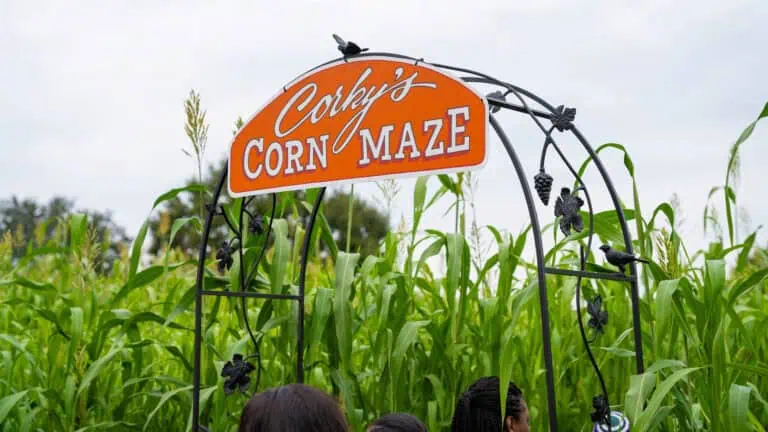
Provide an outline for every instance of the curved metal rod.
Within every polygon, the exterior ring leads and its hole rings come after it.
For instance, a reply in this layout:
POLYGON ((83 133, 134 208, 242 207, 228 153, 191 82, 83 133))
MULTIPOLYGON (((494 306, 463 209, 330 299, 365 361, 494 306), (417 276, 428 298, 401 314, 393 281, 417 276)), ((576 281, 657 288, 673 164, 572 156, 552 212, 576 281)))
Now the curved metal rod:
MULTIPOLYGON (((546 136, 540 159, 540 170, 544 170, 544 164, 546 156, 546 151, 549 145, 553 147, 569 170, 580 185, 584 192, 588 204, 590 221, 590 225, 587 246, 590 251, 594 234, 594 214, 590 196, 586 185, 557 145, 555 141, 551 136, 554 126, 546 130, 514 86, 500 81, 480 73, 476 74, 485 80, 491 80, 493 84, 499 85, 508 89, 504 96, 510 93, 514 94, 522 104, 524 109, 546 136)), ((581 290, 582 276, 580 273, 577 278, 576 287, 577 316, 581 337, 589 359, 598 378, 602 392, 607 404, 609 400, 607 389, 604 379, 595 359, 593 355, 584 331, 581 307, 581 290)), ((583 246, 580 246, 580 270, 582 273, 585 269, 586 257, 584 253, 583 246)), ((470 73, 475 71, 456 68, 462 72, 470 73)), ((473 81, 477 79, 471 77, 465 77, 469 80, 473 81)), ((609 419, 605 418, 606 424, 609 425, 609 419)), ((547 106, 552 111, 554 111, 553 107, 547 106)), ((640 332, 635 331, 636 334, 640 332)))
MULTIPOLYGON (((415 63, 419 62, 426 63, 422 59, 418 59, 413 57, 395 53, 381 52, 364 52, 354 56, 354 58, 367 57, 389 57, 401 60, 413 61, 415 63)), ((342 57, 335 58, 308 69, 304 72, 298 75, 293 79, 287 85, 283 87, 283 91, 287 90, 287 86, 294 83, 299 78, 325 66, 351 57, 342 57)))
MULTIPOLYGON (((606 404, 609 408, 609 412, 607 413, 607 417, 603 419, 606 425, 610 428, 610 406, 608 392, 603 376, 595 359, 586 336, 584 328, 581 310, 581 290, 582 276, 580 273, 577 277, 576 293, 577 313, 577 318, 581 337, 589 359, 598 378, 606 404)), ((584 246, 580 244, 580 260, 582 271, 585 264, 586 258, 584 251, 584 246)))
MULTIPOLYGON (((583 180, 578 174, 560 149, 555 140, 551 135, 555 126, 551 126, 547 131, 540 161, 540 170, 544 170, 546 155, 546 149, 550 145, 554 148, 579 185, 579 189, 583 190, 588 208, 589 220, 589 228, 587 244, 587 250, 591 250, 591 247, 594 234, 594 212, 590 195, 587 187, 583 180)), ((591 364, 599 381, 600 387, 607 404, 609 405, 609 397, 604 378, 595 359, 586 336, 583 323, 581 301, 581 291, 582 275, 580 272, 577 277, 576 286, 576 295, 577 317, 581 338, 591 364)), ((585 272, 586 257, 584 250, 584 246, 580 244, 580 271, 585 272)), ((608 417, 606 420, 606 425, 610 425, 608 417)))
MULTIPOLYGON (((599 381, 603 395, 608 406, 610 406, 609 401, 609 396, 604 378, 594 357, 584 330, 581 302, 581 293, 582 275, 580 272, 577 277, 576 286, 576 295, 577 315, 580 333, 586 352, 599 381)), ((547 143, 551 144, 574 177, 583 191, 587 202, 589 213, 589 230, 586 250, 591 250, 591 247, 594 235, 594 212, 590 196, 585 183, 572 166, 560 149, 554 139, 548 136, 547 143)), ((584 246, 580 244, 580 271, 585 272, 586 256, 584 250, 584 246)), ((610 426, 610 418, 605 418, 606 425, 610 426)), ((544 163, 544 154, 542 154, 542 168, 544 163)), ((549 134, 553 130, 550 127, 549 134)))
MULTIPOLYGON (((457 67, 434 62, 425 61, 425 59, 396 53, 384 52, 372 52, 368 51, 355 55, 354 58, 377 57, 386 57, 401 60, 411 61, 415 64, 421 63, 432 67, 470 74, 479 78, 466 77, 471 79, 461 78, 467 82, 485 82, 489 84, 496 84, 505 87, 508 91, 518 93, 525 96, 539 104, 552 113, 557 112, 553 106, 534 94, 522 88, 492 77, 486 74, 466 68, 457 67)), ((333 63, 350 58, 350 57, 341 56, 320 64, 309 69, 295 77, 289 84, 293 83, 297 79, 318 69, 333 63)), ((287 85, 282 89, 286 90, 287 85)))
MULTIPOLYGON (((505 147, 517 171, 528 204, 537 252, 540 304, 542 311, 542 333, 544 337, 544 353, 547 366, 547 378, 550 430, 557 430, 556 410, 549 329, 549 320, 541 234, 537 216, 527 180, 519 160, 507 137, 494 117, 490 115, 490 121, 505 147)), ((529 91, 473 70, 428 62, 408 56, 393 53, 367 52, 354 57, 386 57, 424 63, 433 67, 471 74, 476 77, 462 77, 465 82, 477 82, 498 85, 514 95, 524 105, 522 109, 512 106, 499 106, 527 113, 542 131, 548 133, 537 117, 552 117, 546 113, 531 110, 523 96, 537 103, 553 114, 558 113, 553 106, 529 91)), ((196 311, 195 363, 193 409, 193 426, 196 431, 199 427, 198 418, 199 413, 201 297, 205 254, 213 213, 209 211, 203 235, 198 272, 196 311)), ((307 262, 311 236, 317 212, 326 188, 322 188, 317 198, 310 220, 304 244, 299 285, 299 307, 297 377, 303 382, 303 342, 304 294, 307 262)), ((593 159, 610 193, 623 233, 627 252, 632 253, 631 238, 623 211, 612 183, 597 155, 575 126, 570 129, 593 159)), ((642 339, 639 318, 639 297, 637 288, 636 265, 631 262, 632 286, 633 320, 638 374, 643 372, 642 339)), ((590 208, 590 230, 593 229, 591 205, 587 190, 558 147, 554 145, 563 160, 582 185, 590 208)), ((214 197, 213 208, 215 208, 227 174, 226 166, 214 197)), ((319 68, 346 58, 339 57, 310 69, 299 77, 319 68)), ((584 270, 585 260, 582 249, 581 269, 584 270)), ((591 247, 593 231, 588 240, 588 247, 591 247)))
MULTIPOLYGON (((483 73, 466 68, 447 65, 439 63, 425 61, 425 59, 396 53, 382 52, 364 52, 354 56, 354 58, 377 57, 386 57, 401 60, 411 61, 415 64, 421 63, 435 68, 471 74, 478 78, 470 77, 464 77, 461 79, 467 82, 472 82, 476 79, 480 80, 475 82, 485 82, 502 86, 509 92, 514 93, 517 98, 522 102, 527 112, 533 116, 533 113, 520 95, 524 95, 542 106, 552 113, 556 112, 553 106, 548 103, 534 94, 526 90, 483 73)), ((292 84, 299 78, 318 69, 341 60, 346 60, 350 57, 341 56, 320 64, 307 70, 292 80, 288 85, 292 84)), ((534 119, 541 129, 543 127, 539 122, 534 119)), ((287 91, 287 85, 282 88, 287 91)))
MULTIPOLYGON (((579 185, 580 189, 584 191, 589 213, 589 229, 587 246, 587 250, 591 250, 592 241, 594 236, 594 212, 590 195, 585 183, 572 166, 553 139, 550 140, 551 145, 556 151, 565 165, 572 174, 579 185)), ((582 264, 580 271, 585 271, 585 265, 582 264)))
POLYGON ((225 166, 215 191, 213 198, 213 204, 208 211, 201 240, 201 248, 200 248, 196 282, 195 321, 194 356, 193 385, 192 430, 196 431, 200 429, 199 420, 199 407, 201 352, 202 307, 202 297, 205 263, 208 241, 212 224, 213 218, 216 213, 216 207, 228 173, 228 167, 225 166))
MULTIPOLYGON (((632 239, 629 231, 624 213, 619 201, 618 195, 608 174, 597 154, 586 139, 574 125, 571 131, 580 142, 589 154, 602 177, 611 197, 621 226, 625 244, 626 253, 633 254, 632 239)), ((641 324, 640 319, 638 283, 636 263, 632 261, 629 266, 632 278, 631 285, 631 292, 634 338, 636 357, 636 366, 637 374, 644 374, 644 368, 641 324)))
MULTIPOLYGON (((266 236, 264 245, 261 250, 260 255, 251 267, 251 269, 248 274, 247 279, 249 283, 252 278, 254 273, 257 271, 258 265, 263 258, 266 251, 272 229, 272 226, 275 214, 276 208, 276 194, 272 192, 272 208, 269 222, 268 227, 266 231, 266 236)), ((246 289, 241 286, 242 290, 246 289)))
POLYGON ((299 282, 298 289, 298 300, 297 347, 297 380, 300 384, 304 382, 303 354, 304 350, 304 317, 306 272, 308 261, 309 249, 311 245, 311 239, 314 226, 323 198, 326 188, 322 187, 319 191, 312 210, 305 235, 300 266, 299 282))
MULTIPOLYGON (((270 236, 276 208, 276 193, 272 194, 272 210, 268 228, 265 233, 265 239, 258 256, 247 275, 244 259, 244 252, 245 244, 243 240, 243 217, 245 213, 249 213, 249 217, 253 218, 253 215, 245 208, 253 201, 253 197, 241 201, 239 216, 239 231, 237 234, 240 239, 240 246, 238 250, 239 256, 239 271, 240 291, 245 293, 253 275, 257 271, 259 264, 267 249, 270 236)), ((243 316, 244 324, 254 346, 255 354, 248 357, 255 357, 257 361, 255 385, 256 390, 258 390, 263 367, 260 349, 260 338, 258 341, 252 331, 248 317, 247 311, 246 298, 241 296, 241 308, 243 316)))
POLYGON ((551 133, 554 128, 554 126, 553 126, 547 131, 547 135, 545 140, 545 144, 543 145, 540 157, 540 161, 539 168, 540 171, 544 171, 545 166, 545 162, 547 151, 548 148, 552 139, 551 137, 551 133))
POLYGON ((516 170, 527 205, 532 227, 532 232, 536 251, 538 286, 542 326, 543 352, 545 361, 549 425, 551 431, 557 431, 556 398, 555 399, 554 376, 547 292, 543 244, 541 237, 541 231, 534 202, 525 172, 519 159, 507 136, 494 116, 490 114, 489 121, 505 148, 516 170))
MULTIPOLYGON (((504 87, 506 91, 505 95, 511 93, 518 99, 523 106, 525 113, 527 113, 542 132, 546 134, 546 128, 541 123, 538 118, 533 112, 515 87, 505 82, 486 74, 475 71, 470 69, 439 64, 430 64, 433 66, 457 72, 467 73, 475 75, 481 80, 476 82, 484 82, 491 84, 495 84, 504 87)), ((462 77, 461 79, 467 82, 472 82, 472 77, 462 77)))
MULTIPOLYGON (((588 207, 589 215, 589 230, 586 250, 591 250, 591 247, 594 235, 594 213, 591 198, 588 190, 582 178, 578 174, 560 149, 555 140, 551 137, 551 133, 554 128, 554 125, 548 132, 544 149, 549 145, 554 148, 579 185, 579 187, 584 193, 588 207)), ((585 333, 582 316, 581 297, 581 292, 582 274, 577 275, 576 288, 576 295, 577 315, 580 333, 586 352, 599 381, 603 395, 608 404, 609 398, 607 388, 602 374, 590 348, 588 340, 585 333)), ((586 257, 584 250, 584 246, 580 244, 580 271, 585 272, 586 257)), ((546 150, 542 152, 540 169, 543 169, 546 150)), ((610 425, 609 420, 606 419, 607 425, 610 425)))
MULTIPOLYGON (((607 188, 619 221, 624 239, 626 252, 632 254, 633 252, 631 236, 623 210, 613 183, 605 168, 594 150, 574 124, 570 130, 594 162, 607 188)), ((629 263, 631 278, 631 293, 634 341, 636 358, 636 369, 638 375, 644 373, 644 366, 642 340, 642 332, 640 320, 638 284, 636 262, 629 263)), ((483 77, 478 78, 464 77, 464 81, 497 85, 507 89, 511 88, 551 111, 555 113, 555 108, 541 98, 530 92, 508 83, 491 78, 483 77)), ((526 106, 527 113, 534 117, 538 116, 526 106)), ((475 71, 464 70, 469 74, 475 71)), ((484 74, 474 73, 479 76, 484 74)))
POLYGON ((241 233, 236 229, 230 220, 226 212, 222 208, 222 212, 220 213, 224 219, 226 224, 230 229, 233 233, 238 234, 238 240, 239 238, 241 233))

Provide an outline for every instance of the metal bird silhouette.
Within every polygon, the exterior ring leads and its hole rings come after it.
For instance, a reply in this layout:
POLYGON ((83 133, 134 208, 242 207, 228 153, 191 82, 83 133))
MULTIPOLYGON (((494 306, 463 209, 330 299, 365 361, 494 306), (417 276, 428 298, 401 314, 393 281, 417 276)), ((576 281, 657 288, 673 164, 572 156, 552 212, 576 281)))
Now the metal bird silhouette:
POLYGON ((337 35, 333 33, 333 37, 338 45, 338 50, 345 56, 351 56, 359 54, 363 52, 368 51, 368 48, 361 48, 355 43, 351 41, 346 41, 337 35))
POLYGON ((600 250, 604 253, 606 260, 611 264, 618 267, 620 272, 624 274, 624 266, 633 262, 639 262, 647 264, 650 262, 637 255, 635 255, 613 249, 610 245, 605 244, 600 246, 600 250))
POLYGON ((578 232, 583 230, 584 225, 579 211, 584 202, 581 198, 571 193, 569 188, 563 187, 555 203, 554 213, 556 217, 560 217, 560 230, 566 236, 570 235, 572 229, 578 232))

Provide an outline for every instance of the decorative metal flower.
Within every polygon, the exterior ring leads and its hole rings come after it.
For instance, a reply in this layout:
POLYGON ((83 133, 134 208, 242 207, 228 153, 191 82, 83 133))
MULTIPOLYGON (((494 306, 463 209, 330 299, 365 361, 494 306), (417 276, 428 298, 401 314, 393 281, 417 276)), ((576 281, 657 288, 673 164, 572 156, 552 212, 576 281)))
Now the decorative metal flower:
POLYGON ((216 259, 218 263, 218 269, 220 273, 224 273, 225 270, 231 268, 233 264, 233 260, 232 255, 233 251, 228 241, 224 241, 221 246, 217 251, 216 255, 216 259))
POLYGON ((556 217, 560 217, 560 231, 566 236, 570 235, 572 229, 578 232, 582 231, 584 226, 579 210, 583 206, 584 202, 581 198, 571 193, 570 189, 565 187, 561 189, 561 194, 556 200, 554 213, 556 217))
POLYGON ((562 104, 555 109, 555 112, 552 116, 551 120, 556 128, 561 132, 565 130, 570 130, 573 126, 572 122, 575 120, 576 108, 565 108, 562 104))
POLYGON ((552 176, 548 174, 542 169, 534 176, 534 186, 537 193, 539 197, 545 206, 548 205, 553 180, 552 176))
POLYGON ((225 394, 229 395, 237 389, 245 393, 250 383, 250 378, 248 374, 255 370, 254 366, 248 362, 243 360, 243 356, 240 354, 234 354, 233 359, 225 364, 221 372, 221 376, 226 377, 230 377, 223 383, 225 394))
POLYGON ((608 312, 602 309, 602 299, 600 295, 596 295, 591 301, 587 301, 587 311, 590 316, 590 320, 588 321, 588 325, 595 330, 596 334, 602 334, 604 331, 604 327, 608 322, 608 312))
POLYGON ((250 221, 248 227, 250 233, 260 235, 264 233, 264 229, 263 218, 261 214, 257 214, 250 218, 250 221))

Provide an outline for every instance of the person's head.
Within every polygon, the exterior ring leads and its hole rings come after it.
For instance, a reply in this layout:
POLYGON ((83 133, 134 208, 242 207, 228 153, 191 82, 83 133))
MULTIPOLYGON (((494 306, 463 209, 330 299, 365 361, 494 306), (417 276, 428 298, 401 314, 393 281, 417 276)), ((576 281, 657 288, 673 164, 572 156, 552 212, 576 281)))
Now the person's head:
POLYGON ((423 422, 411 414, 403 413, 391 413, 381 417, 369 425, 366 432, 427 432, 427 429, 423 422))
POLYGON ((243 432, 308 432, 312 431, 347 432, 348 428, 346 421, 335 400, 325 393, 312 387, 302 384, 290 384, 283 386, 266 390, 253 396, 243 408, 238 431, 243 432))
POLYGON ((521 391, 516 385, 510 382, 507 391, 507 397, 503 423, 500 403, 499 382, 498 377, 483 377, 474 382, 463 394, 457 404, 454 414, 451 427, 451 432, 484 432, 488 431, 499 432, 529 432, 529 413, 521 391))

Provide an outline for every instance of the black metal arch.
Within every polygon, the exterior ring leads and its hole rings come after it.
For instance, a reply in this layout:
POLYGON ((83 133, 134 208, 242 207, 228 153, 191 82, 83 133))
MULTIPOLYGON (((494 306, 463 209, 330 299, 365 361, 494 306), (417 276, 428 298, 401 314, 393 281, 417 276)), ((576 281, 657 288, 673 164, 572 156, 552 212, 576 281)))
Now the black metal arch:
MULTIPOLYGON (((553 135, 555 128, 560 132, 569 131, 577 139, 596 166, 610 195, 622 230, 626 253, 633 253, 631 235, 617 193, 609 176, 598 155, 574 124, 575 110, 561 106, 555 107, 529 91, 473 70, 430 62, 399 54, 375 52, 358 54, 354 57, 383 57, 423 64, 456 73, 468 74, 460 78, 465 82, 493 85, 505 90, 491 93, 486 98, 491 108, 490 124, 503 145, 516 171, 528 209, 536 255, 539 299, 546 378, 549 426, 551 431, 558 431, 546 279, 546 273, 577 277, 576 293, 577 319, 585 348, 598 378, 603 394, 595 398, 592 420, 597 423, 609 424, 610 410, 605 382, 591 351, 584 329, 581 310, 581 278, 605 279, 630 283, 632 307, 636 368, 638 374, 644 372, 637 271, 634 261, 629 263, 630 275, 585 271, 586 258, 591 249, 594 232, 593 222, 594 214, 590 195, 586 185, 560 149, 553 135), (540 222, 527 175, 515 150, 494 114, 502 109, 527 114, 545 135, 538 175, 546 175, 544 168, 547 150, 551 145, 571 173, 577 186, 572 193, 583 192, 588 209, 589 225, 586 248, 580 243, 580 265, 578 270, 546 267, 540 222), (520 104, 510 103, 505 99, 511 93, 520 104), (544 109, 532 109, 527 101, 535 103, 544 109), (540 119, 551 121, 552 125, 545 128, 540 119)), ((250 298, 294 301, 298 302, 296 372, 297 382, 304 382, 304 309, 306 269, 314 226, 326 187, 319 188, 308 222, 303 244, 297 294, 281 294, 263 293, 249 290, 249 286, 267 247, 276 205, 276 195, 272 193, 272 213, 266 231, 261 226, 261 217, 250 212, 247 208, 253 198, 242 198, 237 227, 218 204, 228 173, 226 166, 214 193, 212 202, 206 205, 207 213, 200 247, 195 298, 195 327, 192 420, 192 431, 208 430, 199 423, 202 326, 202 301, 205 296, 232 297, 240 298, 246 327, 256 351, 257 368, 239 359, 228 363, 223 374, 229 374, 231 386, 248 386, 249 380, 237 381, 256 368, 256 385, 257 389, 261 370, 260 342, 252 333, 247 317, 246 299, 250 298), (224 218, 234 237, 216 253, 220 267, 232 266, 231 254, 237 249, 238 256, 240 291, 204 289, 206 251, 213 220, 217 215, 224 218), (253 234, 265 236, 262 248, 249 271, 244 272, 244 214, 248 214, 251 221, 249 227, 253 234)), ((346 58, 340 57, 317 66, 305 73, 346 58)), ((547 206, 551 176, 544 201, 547 206)))

